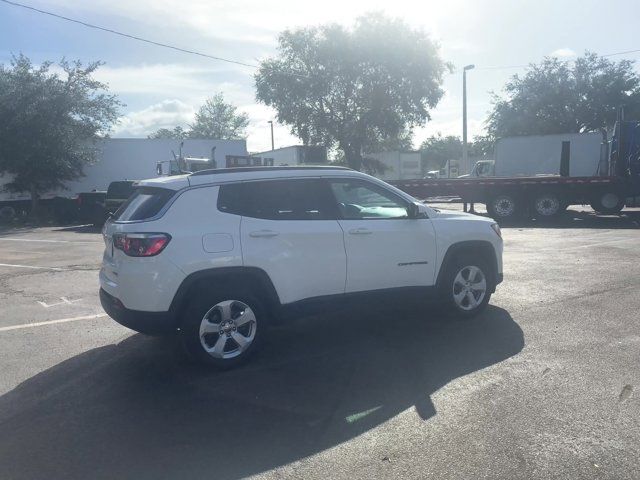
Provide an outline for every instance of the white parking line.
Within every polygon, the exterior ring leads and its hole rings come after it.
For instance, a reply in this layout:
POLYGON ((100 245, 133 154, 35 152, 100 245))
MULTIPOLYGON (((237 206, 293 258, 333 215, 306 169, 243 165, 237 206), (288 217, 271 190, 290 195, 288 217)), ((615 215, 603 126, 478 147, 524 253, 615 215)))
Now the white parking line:
POLYGON ((0 241, 21 242, 29 242, 52 243, 79 243, 86 244, 103 243, 100 241, 77 241, 59 240, 37 239, 10 238, 0 238, 0 241))
POLYGON ((107 316, 105 312, 100 314, 74 317, 62 319, 31 323, 1 327, 0 328, 0 332, 22 329, 44 326, 56 324, 95 319, 107 316))
POLYGON ((41 266, 30 266, 26 265, 10 264, 0 263, 0 267, 20 268, 33 269, 40 269, 58 271, 66 271, 69 269, 57 267, 41 266))

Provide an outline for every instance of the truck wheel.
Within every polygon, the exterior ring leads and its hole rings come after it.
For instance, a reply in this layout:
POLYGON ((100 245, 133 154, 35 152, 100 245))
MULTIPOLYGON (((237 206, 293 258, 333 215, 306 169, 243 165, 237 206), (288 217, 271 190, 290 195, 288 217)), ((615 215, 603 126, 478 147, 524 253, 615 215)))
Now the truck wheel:
POLYGON ((248 293, 240 291, 230 291, 213 294, 201 294, 188 305, 180 331, 186 349, 193 358, 201 363, 217 368, 224 369, 233 367, 245 361, 257 347, 263 336, 267 324, 265 312, 260 301, 248 293))
POLYGON ((591 202, 591 206, 597 213, 610 215, 619 213, 625 207, 625 199, 616 193, 614 192, 605 192, 596 198, 591 202))
POLYGON ((7 221, 11 220, 16 217, 16 212, 14 208, 10 206, 5 206, 0 208, 0 219, 3 220, 7 221))
POLYGON ((449 311, 460 317, 471 317, 476 315, 486 308, 491 296, 490 270, 486 261, 471 255, 460 255, 448 266, 443 286, 444 301, 449 311))
POLYGON ((562 202, 558 196, 552 193, 542 193, 535 197, 533 203, 532 208, 535 215, 538 219, 551 219, 556 218, 563 212, 565 208, 562 202))
POLYGON ((518 204, 513 196, 509 195, 498 195, 489 201, 487 205, 487 209, 490 215, 496 220, 505 219, 512 219, 518 214, 518 204))

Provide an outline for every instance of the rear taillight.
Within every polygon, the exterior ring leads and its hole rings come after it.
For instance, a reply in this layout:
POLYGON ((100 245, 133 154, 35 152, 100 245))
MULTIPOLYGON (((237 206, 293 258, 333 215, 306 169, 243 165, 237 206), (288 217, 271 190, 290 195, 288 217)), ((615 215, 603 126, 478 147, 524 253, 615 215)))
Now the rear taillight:
POLYGON ((121 250, 127 255, 133 257, 150 257, 159 254, 167 245, 171 239, 170 235, 163 233, 117 233, 113 235, 113 243, 115 248, 121 250))

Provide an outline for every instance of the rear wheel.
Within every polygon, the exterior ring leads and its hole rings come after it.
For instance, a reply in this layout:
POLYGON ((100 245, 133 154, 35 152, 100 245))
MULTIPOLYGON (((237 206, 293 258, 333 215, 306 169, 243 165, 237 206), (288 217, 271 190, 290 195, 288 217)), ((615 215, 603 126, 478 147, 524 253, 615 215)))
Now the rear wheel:
POLYGON ((449 311, 461 317, 473 317, 486 308, 491 296, 491 283, 490 270, 485 261, 466 255, 456 258, 448 268, 446 274, 442 292, 445 296, 444 300, 449 311))
POLYGON ((625 199, 615 192, 605 192, 592 200, 591 206, 597 213, 606 214, 616 214, 620 212, 625 205, 624 203, 625 199))
POLYGON ((181 333, 185 347, 192 357, 204 364, 223 369, 235 366, 245 361, 259 345, 266 325, 265 315, 261 302, 249 294, 238 292, 231 292, 224 294, 202 295, 186 309, 184 322, 181 327, 181 333))
POLYGON ((491 199, 487 205, 487 209, 490 215, 496 220, 505 219, 513 219, 518 213, 519 206, 514 196, 505 194, 503 195, 499 195, 491 199))
POLYGON ((547 219, 552 219, 556 218, 564 211, 565 207, 560 199, 556 194, 550 193, 541 193, 534 198, 532 206, 532 210, 537 218, 542 220, 547 219))

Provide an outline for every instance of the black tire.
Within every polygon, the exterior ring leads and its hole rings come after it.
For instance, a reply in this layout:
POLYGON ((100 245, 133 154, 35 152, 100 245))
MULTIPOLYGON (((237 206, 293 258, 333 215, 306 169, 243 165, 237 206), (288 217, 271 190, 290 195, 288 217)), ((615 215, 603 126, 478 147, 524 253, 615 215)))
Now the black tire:
MULTIPOLYGON (((443 283, 440 289, 440 293, 443 297, 443 303, 447 311, 455 316, 463 318, 468 318, 476 316, 484 310, 489 302, 494 285, 493 274, 491 269, 486 261, 474 255, 462 254, 457 256, 447 265, 443 283), (480 300, 478 304, 472 308, 465 308, 456 301, 455 295, 461 293, 460 285, 456 283, 459 272, 465 277, 464 270, 476 267, 481 273, 485 283, 485 289, 482 298, 480 299, 477 291, 472 292, 476 300, 480 300)), ((474 280, 474 282, 478 280, 477 276, 474 280)))
POLYGON ((518 216, 520 212, 520 206, 518 200, 512 195, 506 194, 502 194, 491 198, 487 204, 487 210, 491 217, 497 220, 509 220, 518 216))
POLYGON ((566 210, 566 205, 558 195, 548 192, 542 192, 534 197, 531 206, 531 210, 536 218, 540 220, 551 220, 556 219, 566 210))
POLYGON ((592 200, 591 205, 592 209, 598 213, 602 214, 611 215, 619 213, 625 207, 625 198, 614 192, 605 192, 592 200))
POLYGON ((262 342, 267 324, 266 312, 261 301, 249 292, 231 289, 227 291, 211 293, 200 292, 189 304, 185 310, 180 332, 184 346, 191 357, 202 364, 220 369, 232 368, 246 361, 262 342), (236 320, 248 313, 244 308, 248 306, 256 321, 250 326, 253 330, 253 337, 244 350, 236 340, 236 334, 240 334, 247 339, 252 336, 245 328, 247 324, 235 328, 221 323, 216 328, 216 323, 221 314, 221 309, 217 305, 230 301, 230 310, 236 314, 236 320), (227 332, 225 341, 223 333, 217 333, 213 332, 204 334, 201 341, 201 326, 207 314, 210 320, 208 324, 213 328, 227 332), (203 343, 214 349, 219 339, 225 343, 221 351, 227 358, 220 358, 217 354, 208 352, 203 343), (241 316, 237 313, 243 311, 241 316))

